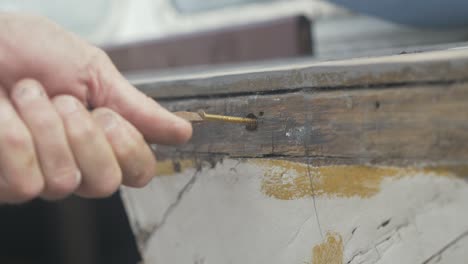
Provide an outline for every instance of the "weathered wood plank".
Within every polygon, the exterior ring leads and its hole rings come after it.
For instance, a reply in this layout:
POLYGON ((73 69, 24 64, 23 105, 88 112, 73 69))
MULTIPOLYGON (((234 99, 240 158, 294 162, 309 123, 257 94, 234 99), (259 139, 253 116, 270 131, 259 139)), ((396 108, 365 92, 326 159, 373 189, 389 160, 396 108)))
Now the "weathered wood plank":
POLYGON ((468 82, 449 85, 429 85, 405 86, 383 89, 338 90, 319 92, 300 92, 278 95, 257 95, 197 100, 182 100, 163 104, 171 110, 188 110, 195 111, 199 108, 211 113, 243 116, 252 113, 258 116, 258 130, 249 132, 240 124, 207 123, 194 124, 194 137, 188 144, 177 148, 165 147, 158 148, 161 157, 178 155, 187 156, 201 154, 224 154, 233 157, 273 157, 277 156, 312 157, 335 159, 349 159, 354 161, 378 163, 451 162, 468 162, 468 82))
POLYGON ((278 92, 284 91, 289 92, 302 89, 317 90, 341 87, 360 87, 396 84, 461 81, 468 80, 468 49, 454 49, 450 50, 369 58, 321 62, 313 62, 309 59, 279 61, 267 64, 256 64, 239 67, 227 67, 208 68, 198 71, 180 74, 144 78, 140 77, 131 81, 147 95, 161 99, 173 98, 227 96, 237 94, 248 94, 278 92))
POLYGON ((127 73, 142 70, 148 71, 150 70, 214 64, 264 60, 276 58, 289 58, 312 55, 312 48, 311 23, 305 16, 294 16, 240 26, 234 26, 196 33, 190 33, 169 37, 103 47, 119 70, 127 73))
POLYGON ((243 116, 253 112, 259 119, 257 131, 247 131, 243 126, 217 123, 195 124, 193 138, 187 145, 176 147, 156 146, 158 158, 157 177, 143 190, 124 188, 122 192, 140 248, 144 263, 247 263, 294 264, 423 263, 450 263, 463 262, 466 250, 466 233, 468 229, 468 132, 468 52, 463 49, 435 53, 321 63, 314 65, 295 65, 244 72, 219 72, 209 75, 197 74, 178 80, 153 82, 139 87, 174 111, 202 109, 210 113, 243 116))

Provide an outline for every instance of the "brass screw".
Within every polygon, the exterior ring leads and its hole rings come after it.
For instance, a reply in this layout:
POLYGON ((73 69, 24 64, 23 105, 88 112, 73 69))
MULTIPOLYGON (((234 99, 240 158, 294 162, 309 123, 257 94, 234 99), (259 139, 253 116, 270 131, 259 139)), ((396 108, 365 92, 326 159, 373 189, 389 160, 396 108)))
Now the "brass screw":
POLYGON ((204 121, 214 121, 232 123, 242 124, 246 124, 246 129, 250 131, 256 130, 257 126, 257 121, 256 117, 252 114, 250 114, 246 117, 238 117, 219 115, 211 114, 207 114, 201 110, 197 112, 190 112, 184 111, 174 112, 174 114, 188 121, 197 123, 204 121))
POLYGON ((211 114, 208 114, 201 110, 197 112, 202 118, 203 120, 214 121, 219 121, 231 123, 237 123, 249 125, 257 124, 257 120, 253 118, 248 118, 228 116, 211 114))

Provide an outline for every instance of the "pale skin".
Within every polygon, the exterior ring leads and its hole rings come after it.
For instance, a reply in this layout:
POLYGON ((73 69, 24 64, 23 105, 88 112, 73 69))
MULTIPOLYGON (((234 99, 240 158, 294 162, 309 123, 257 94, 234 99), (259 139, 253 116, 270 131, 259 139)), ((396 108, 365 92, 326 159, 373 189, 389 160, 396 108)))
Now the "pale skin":
POLYGON ((0 13, 0 203, 21 203, 37 197, 48 199, 60 199, 74 193, 83 197, 106 197, 116 191, 121 184, 133 187, 144 187, 151 179, 157 169, 155 158, 147 143, 170 144, 182 144, 191 138, 192 130, 191 124, 177 117, 137 90, 121 75, 104 52, 82 40, 77 36, 64 30, 45 18, 27 15, 0 13))

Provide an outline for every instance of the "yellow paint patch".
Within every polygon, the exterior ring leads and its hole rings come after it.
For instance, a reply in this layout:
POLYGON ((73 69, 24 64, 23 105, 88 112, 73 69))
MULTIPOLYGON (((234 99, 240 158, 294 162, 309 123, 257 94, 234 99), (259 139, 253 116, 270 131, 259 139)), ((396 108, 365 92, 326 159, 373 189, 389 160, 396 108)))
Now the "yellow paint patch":
POLYGON ((184 159, 186 160, 169 160, 157 161, 156 168, 156 176, 168 176, 183 172, 184 171, 191 168, 195 168, 196 166, 195 162, 192 160, 184 159))
POLYGON ((283 200, 292 200, 312 195, 311 183, 308 177, 307 167, 305 164, 281 160, 261 160, 254 160, 255 163, 263 167, 264 172, 264 176, 261 187, 263 192, 268 195, 283 200))
POLYGON ((339 234, 335 233, 328 232, 326 236, 325 242, 315 246, 312 251, 312 264, 343 264, 343 244, 341 236, 339 234))
POLYGON ((468 176, 468 166, 447 166, 416 168, 410 167, 406 168, 377 166, 355 165, 325 166, 317 167, 307 166, 307 164, 283 160, 259 159, 249 161, 262 167, 264 174, 262 181, 261 188, 262 192, 271 197, 283 200, 293 200, 314 195, 319 196, 351 197, 355 196, 363 198, 371 197, 379 192, 382 181, 386 178, 396 178, 412 176, 420 174, 430 174, 438 176, 445 176, 464 177, 468 176))

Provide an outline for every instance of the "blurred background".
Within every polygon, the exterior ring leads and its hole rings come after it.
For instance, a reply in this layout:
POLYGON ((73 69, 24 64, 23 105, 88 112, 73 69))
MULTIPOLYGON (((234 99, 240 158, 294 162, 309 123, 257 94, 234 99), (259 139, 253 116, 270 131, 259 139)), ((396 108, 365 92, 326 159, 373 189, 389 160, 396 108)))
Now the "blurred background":
MULTIPOLYGON (((284 61, 318 61, 416 52, 441 49, 465 47, 468 40, 468 1, 460 0, 439 1, 435 0, 332 0, 328 1, 308 0, 92 0, 1 0, 0 10, 40 14, 48 17, 91 42, 105 49, 121 71, 130 78, 166 76, 176 73, 183 74, 200 68, 209 69, 211 65, 218 64, 217 68, 248 67, 258 70, 266 64, 284 61)), ((137 263, 139 259, 136 245, 118 192, 109 199, 88 200, 72 197, 60 202, 46 202, 38 200, 19 206, 0 206, 0 263, 137 263)))
POLYGON ((302 14, 314 22, 312 30, 315 58, 328 59, 347 56, 362 56, 388 52, 395 49, 416 46, 460 42, 466 41, 468 37, 468 2, 461 0, 438 1, 434 0, 383 0, 379 1, 365 0, 346 1, 342 0, 319 1, 315 0, 132 0, 97 0, 91 1, 69 0, 65 1, 55 0, 42 1, 38 0, 1 0, 0 5, 1 10, 38 13, 49 17, 67 28, 79 34, 95 44, 104 45, 152 39, 229 27, 302 14))

